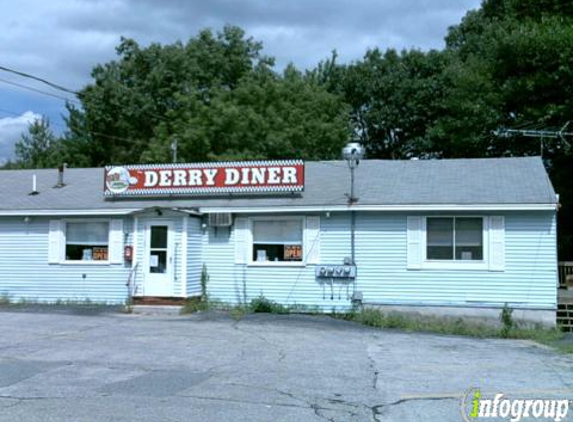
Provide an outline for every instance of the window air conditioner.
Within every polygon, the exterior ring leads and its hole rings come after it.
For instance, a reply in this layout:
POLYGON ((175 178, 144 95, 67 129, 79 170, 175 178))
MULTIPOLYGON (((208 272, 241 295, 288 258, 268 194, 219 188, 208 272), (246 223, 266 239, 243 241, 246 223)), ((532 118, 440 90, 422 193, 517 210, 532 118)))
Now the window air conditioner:
POLYGON ((209 226, 212 227, 230 227, 232 224, 232 215, 229 213, 211 213, 213 214, 209 214, 209 226))

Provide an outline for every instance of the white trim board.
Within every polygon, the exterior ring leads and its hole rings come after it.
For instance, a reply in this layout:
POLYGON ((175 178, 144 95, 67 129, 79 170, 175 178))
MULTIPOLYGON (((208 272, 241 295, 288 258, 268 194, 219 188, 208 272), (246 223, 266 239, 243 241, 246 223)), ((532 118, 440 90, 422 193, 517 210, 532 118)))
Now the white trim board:
POLYGON ((452 204, 438 204, 434 205, 358 205, 350 206, 344 205, 322 206, 287 206, 263 207, 259 206, 247 207, 201 207, 199 211, 206 214, 211 213, 269 213, 278 212, 282 213, 295 212, 333 212, 340 211, 344 212, 353 211, 388 211, 405 212, 418 211, 422 212, 437 211, 554 211, 558 208, 556 204, 477 204, 473 205, 469 204, 460 205, 452 204))
MULTIPOLYGON (((436 204, 430 205, 333 205, 291 206, 263 206, 241 207, 200 207, 199 210, 173 207, 151 207, 182 212, 191 215, 198 215, 212 213, 279 213, 302 212, 333 212, 366 211, 407 212, 418 211, 423 212, 438 211, 557 211, 558 204, 436 204)), ((96 216, 127 215, 143 211, 145 211, 145 207, 136 209, 130 209, 68 210, 0 210, 0 217, 5 216, 96 216)))
POLYGON ((91 210, 87 210, 17 210, 13 211, 3 210, 0 211, 0 216, 50 216, 54 217, 63 216, 100 216, 123 215, 127 215, 139 210, 133 209, 113 209, 91 210))

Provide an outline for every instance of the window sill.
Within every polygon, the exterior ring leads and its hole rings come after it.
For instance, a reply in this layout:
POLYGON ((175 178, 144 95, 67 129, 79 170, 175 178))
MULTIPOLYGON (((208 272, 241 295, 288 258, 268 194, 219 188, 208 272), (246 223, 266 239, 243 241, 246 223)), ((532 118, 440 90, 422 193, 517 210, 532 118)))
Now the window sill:
POLYGON ((85 260, 87 261, 62 261, 57 264, 63 265, 76 266, 88 265, 86 266, 106 266, 111 265, 111 261, 89 261, 85 260))
POLYGON ((420 268, 422 270, 440 270, 459 271, 470 270, 485 271, 489 271, 489 267, 488 262, 484 261, 476 261, 472 262, 464 261, 423 261, 420 268))
POLYGON ((254 261, 256 262, 249 262, 247 265, 250 267, 299 267, 304 267, 307 265, 303 262, 294 262, 274 261, 258 262, 254 261))

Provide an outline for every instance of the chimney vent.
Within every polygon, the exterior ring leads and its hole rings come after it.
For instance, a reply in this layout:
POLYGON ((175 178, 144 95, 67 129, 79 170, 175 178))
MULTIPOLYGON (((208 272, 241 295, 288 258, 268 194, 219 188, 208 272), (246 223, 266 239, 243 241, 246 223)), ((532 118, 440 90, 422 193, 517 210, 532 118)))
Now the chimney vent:
POLYGON ((64 163, 58 167, 58 176, 57 183, 55 187, 57 188, 61 188, 65 186, 64 179, 64 172, 67 165, 65 164, 67 163, 64 163))
POLYGON ((37 190, 37 175, 35 174, 33 174, 32 179, 32 191, 28 194, 31 195, 36 195, 40 193, 37 190))

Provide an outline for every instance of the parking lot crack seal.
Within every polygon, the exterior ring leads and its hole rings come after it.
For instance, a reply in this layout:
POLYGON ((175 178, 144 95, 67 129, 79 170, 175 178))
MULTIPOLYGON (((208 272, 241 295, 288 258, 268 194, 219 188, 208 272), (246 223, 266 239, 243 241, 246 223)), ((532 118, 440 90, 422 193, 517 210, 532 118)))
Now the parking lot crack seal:
MULTIPOLYGON (((297 404, 293 403, 270 402, 239 399, 221 397, 205 396, 197 395, 179 394, 176 396, 184 398, 192 398, 202 400, 220 401, 224 402, 237 403, 250 404, 268 406, 273 406, 295 408, 310 409, 314 409, 314 406, 310 405, 297 404)), ((339 410, 334 408, 329 408, 319 407, 320 409, 336 411, 339 410)))
POLYGON ((377 368, 376 362, 368 351, 368 349, 366 349, 367 359, 368 357, 369 366, 373 373, 372 384, 372 388, 373 390, 377 390, 378 377, 379 377, 379 372, 377 368))

